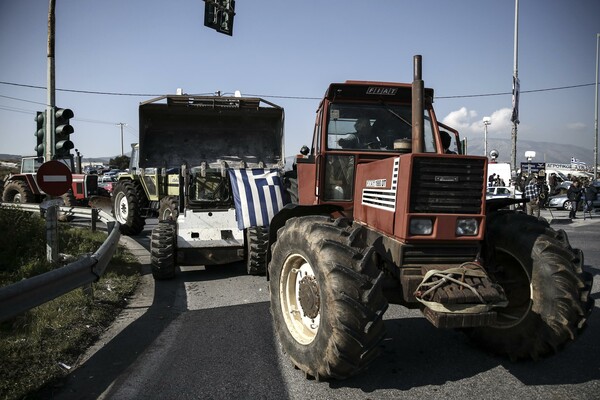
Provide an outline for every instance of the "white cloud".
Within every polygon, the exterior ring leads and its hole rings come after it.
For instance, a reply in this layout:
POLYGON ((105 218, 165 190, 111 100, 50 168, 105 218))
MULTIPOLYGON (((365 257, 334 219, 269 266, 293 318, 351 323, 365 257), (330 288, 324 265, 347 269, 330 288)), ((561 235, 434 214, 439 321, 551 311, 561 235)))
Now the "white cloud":
POLYGON ((580 122, 575 122, 567 124, 567 129, 574 131, 581 131, 586 129, 587 127, 588 126, 584 123, 580 122))
MULTIPOLYGON (((458 110, 450 112, 447 116, 442 119, 442 122, 447 125, 458 130, 461 134, 461 136, 467 136, 473 134, 481 134, 484 130, 483 117, 480 118, 476 110, 469 110, 465 107, 463 107, 458 110)), ((511 116, 512 110, 509 108, 503 108, 495 111, 490 115, 491 123, 488 127, 488 134, 510 132, 512 128, 511 116)))

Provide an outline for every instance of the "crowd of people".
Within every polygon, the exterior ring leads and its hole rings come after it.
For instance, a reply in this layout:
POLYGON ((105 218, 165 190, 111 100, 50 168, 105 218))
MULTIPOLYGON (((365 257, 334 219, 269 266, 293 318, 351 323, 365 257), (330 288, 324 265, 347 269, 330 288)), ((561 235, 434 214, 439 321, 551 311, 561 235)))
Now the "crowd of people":
MULTIPOLYGON (((527 214, 539 217, 540 209, 546 206, 550 196, 559 194, 561 189, 555 173, 548 175, 548 181, 546 185, 544 177, 535 175, 529 177, 521 176, 519 187, 523 194, 523 198, 528 200, 526 204, 526 208, 527 214)), ((593 208, 593 201, 596 200, 598 193, 598 188, 592 184, 591 180, 587 178, 570 177, 570 175, 566 178, 572 182, 566 192, 567 198, 571 205, 569 214, 569 218, 573 219, 577 219, 577 213, 582 207, 584 219, 587 213, 591 219, 593 208)))
POLYGON ((597 198, 598 190, 588 179, 582 180, 575 179, 567 191, 567 196, 571 204, 571 208, 569 216, 571 218, 577 218, 576 216, 580 206, 581 202, 583 202, 583 212, 584 220, 586 217, 586 213, 588 213, 590 218, 592 217, 593 206, 593 202, 597 198))

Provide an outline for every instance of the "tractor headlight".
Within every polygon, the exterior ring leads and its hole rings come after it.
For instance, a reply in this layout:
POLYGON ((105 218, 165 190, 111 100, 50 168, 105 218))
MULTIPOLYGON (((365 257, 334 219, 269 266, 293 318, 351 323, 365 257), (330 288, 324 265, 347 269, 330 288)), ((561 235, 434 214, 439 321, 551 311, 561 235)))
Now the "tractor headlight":
POLYGON ((410 234, 415 235, 431 235, 432 233, 433 223, 431 219, 412 218, 410 222, 410 234))
POLYGON ((478 233, 479 224, 477 219, 473 218, 467 218, 465 219, 457 219, 456 232, 456 236, 476 236, 478 233))

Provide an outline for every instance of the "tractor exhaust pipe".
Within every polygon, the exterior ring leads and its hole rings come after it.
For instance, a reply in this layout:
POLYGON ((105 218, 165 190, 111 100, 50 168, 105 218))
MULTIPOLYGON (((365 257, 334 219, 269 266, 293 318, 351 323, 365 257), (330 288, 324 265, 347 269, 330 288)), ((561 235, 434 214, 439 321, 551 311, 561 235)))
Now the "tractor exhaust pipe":
POLYGON ((413 58, 413 62, 414 78, 412 84, 412 153, 423 153, 424 133, 424 82, 422 79, 422 55, 415 55, 413 58))

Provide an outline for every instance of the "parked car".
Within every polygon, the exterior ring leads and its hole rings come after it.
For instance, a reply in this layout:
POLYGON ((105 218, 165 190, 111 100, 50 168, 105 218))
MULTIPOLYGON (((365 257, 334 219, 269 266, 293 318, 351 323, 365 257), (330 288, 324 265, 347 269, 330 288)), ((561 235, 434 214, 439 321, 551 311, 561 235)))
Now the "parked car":
POLYGON ((561 195, 557 195, 549 197, 548 206, 548 208, 551 208, 567 210, 571 210, 572 206, 566 194, 559 194, 561 195))
POLYGON ((488 186, 487 188, 486 199, 501 198, 520 198, 522 194, 521 192, 511 187, 505 186, 488 186))
POLYGON ((112 175, 103 175, 98 177, 98 187, 103 189, 107 191, 108 193, 112 194, 114 183, 117 181, 116 176, 112 175))

